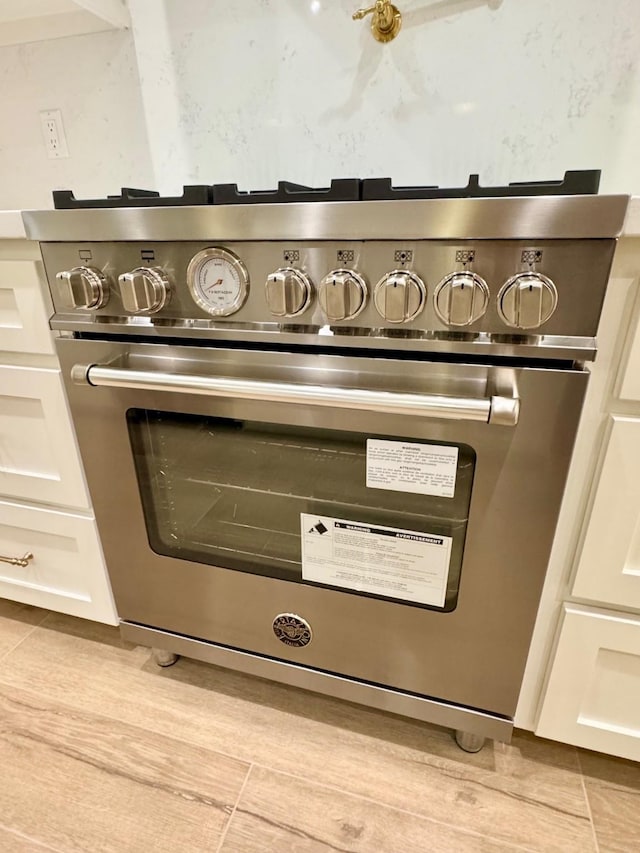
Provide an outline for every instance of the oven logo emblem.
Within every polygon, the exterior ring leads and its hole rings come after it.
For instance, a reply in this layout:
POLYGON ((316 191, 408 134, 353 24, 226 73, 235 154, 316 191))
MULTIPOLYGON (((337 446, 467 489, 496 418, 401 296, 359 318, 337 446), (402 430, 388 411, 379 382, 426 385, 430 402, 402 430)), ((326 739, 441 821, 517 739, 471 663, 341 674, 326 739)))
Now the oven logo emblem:
POLYGON ((287 645, 297 647, 303 647, 310 643, 312 639, 312 632, 311 627, 307 621, 297 615, 290 613, 283 613, 275 617, 272 624, 274 633, 278 640, 287 645))

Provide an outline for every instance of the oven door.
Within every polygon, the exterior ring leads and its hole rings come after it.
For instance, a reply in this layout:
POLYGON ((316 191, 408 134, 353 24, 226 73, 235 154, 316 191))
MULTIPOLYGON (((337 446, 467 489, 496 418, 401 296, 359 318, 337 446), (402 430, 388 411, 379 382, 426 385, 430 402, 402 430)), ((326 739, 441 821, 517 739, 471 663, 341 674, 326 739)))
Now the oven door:
POLYGON ((412 359, 63 340, 57 344, 120 619, 362 681, 512 717, 514 712, 587 379, 582 370, 456 364, 412 359))

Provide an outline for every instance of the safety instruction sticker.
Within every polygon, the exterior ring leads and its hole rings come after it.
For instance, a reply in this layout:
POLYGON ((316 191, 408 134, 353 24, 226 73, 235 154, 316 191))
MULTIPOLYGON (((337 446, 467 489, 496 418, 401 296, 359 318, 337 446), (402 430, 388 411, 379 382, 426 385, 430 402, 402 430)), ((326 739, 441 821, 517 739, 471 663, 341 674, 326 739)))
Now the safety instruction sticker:
POLYGON ((407 601, 440 607, 444 606, 453 538, 303 513, 301 517, 302 560, 302 575, 305 580, 407 601))
POLYGON ((367 487, 451 498, 454 497, 458 456, 458 447, 374 439, 367 439, 367 466, 366 483, 367 487))

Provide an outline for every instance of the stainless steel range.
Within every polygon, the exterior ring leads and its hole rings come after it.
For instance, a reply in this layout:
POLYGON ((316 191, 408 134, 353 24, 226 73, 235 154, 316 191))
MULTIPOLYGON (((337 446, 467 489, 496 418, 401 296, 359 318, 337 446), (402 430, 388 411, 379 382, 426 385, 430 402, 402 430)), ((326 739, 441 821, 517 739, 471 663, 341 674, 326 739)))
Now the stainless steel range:
POLYGON ((479 749, 485 737, 508 740, 585 390, 616 236, 621 230, 628 198, 596 196, 597 174, 568 173, 563 183, 482 189, 474 177, 464 189, 393 188, 389 181, 335 181, 327 191, 282 184, 276 193, 239 193, 235 186, 189 187, 175 200, 127 189, 120 197, 84 203, 57 193, 57 210, 26 213, 29 237, 40 241, 55 308, 51 326, 61 332, 57 347, 125 638, 154 647, 162 664, 178 653, 456 729, 462 748, 479 749))

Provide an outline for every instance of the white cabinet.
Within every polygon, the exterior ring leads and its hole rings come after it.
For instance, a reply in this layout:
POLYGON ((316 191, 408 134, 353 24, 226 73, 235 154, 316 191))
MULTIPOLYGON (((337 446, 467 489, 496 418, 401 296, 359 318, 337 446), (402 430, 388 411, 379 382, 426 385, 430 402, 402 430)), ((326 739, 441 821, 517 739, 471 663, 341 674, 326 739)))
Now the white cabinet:
POLYGON ((51 336, 47 328, 47 320, 49 316, 49 303, 40 285, 43 273, 41 265, 38 261, 3 259, 2 264, 2 278, 0 282, 0 351, 53 354, 55 351, 51 336))
POLYGON ((538 735, 640 761, 640 616, 613 612, 577 605, 565 604, 559 639, 548 682, 545 700, 536 731, 538 735))
POLYGON ((89 502, 71 425, 59 370, 0 365, 0 494, 28 500, 88 508, 89 502))
POLYGON ((113 622, 113 611, 110 598, 104 594, 102 572, 97 571, 103 564, 95 523, 92 517, 71 512, 0 501, 0 596, 53 610, 107 622, 113 622), (25 558, 26 565, 19 565, 20 558, 25 558))
MULTIPOLYGON (((550 568, 533 645, 540 665, 541 696, 532 720, 535 734, 640 761, 640 266, 640 238, 622 238, 617 249, 598 334, 598 358, 593 368, 550 564, 550 568)), ((529 696, 535 696, 531 678, 528 683, 529 696)))
POLYGON ((48 321, 50 303, 38 246, 25 240, 0 240, 0 597, 113 624, 117 621, 107 573, 93 516, 48 321))
POLYGON ((572 591, 573 596, 628 608, 640 608, 640 419, 616 416, 609 419, 606 442, 606 450, 585 532, 572 591))

